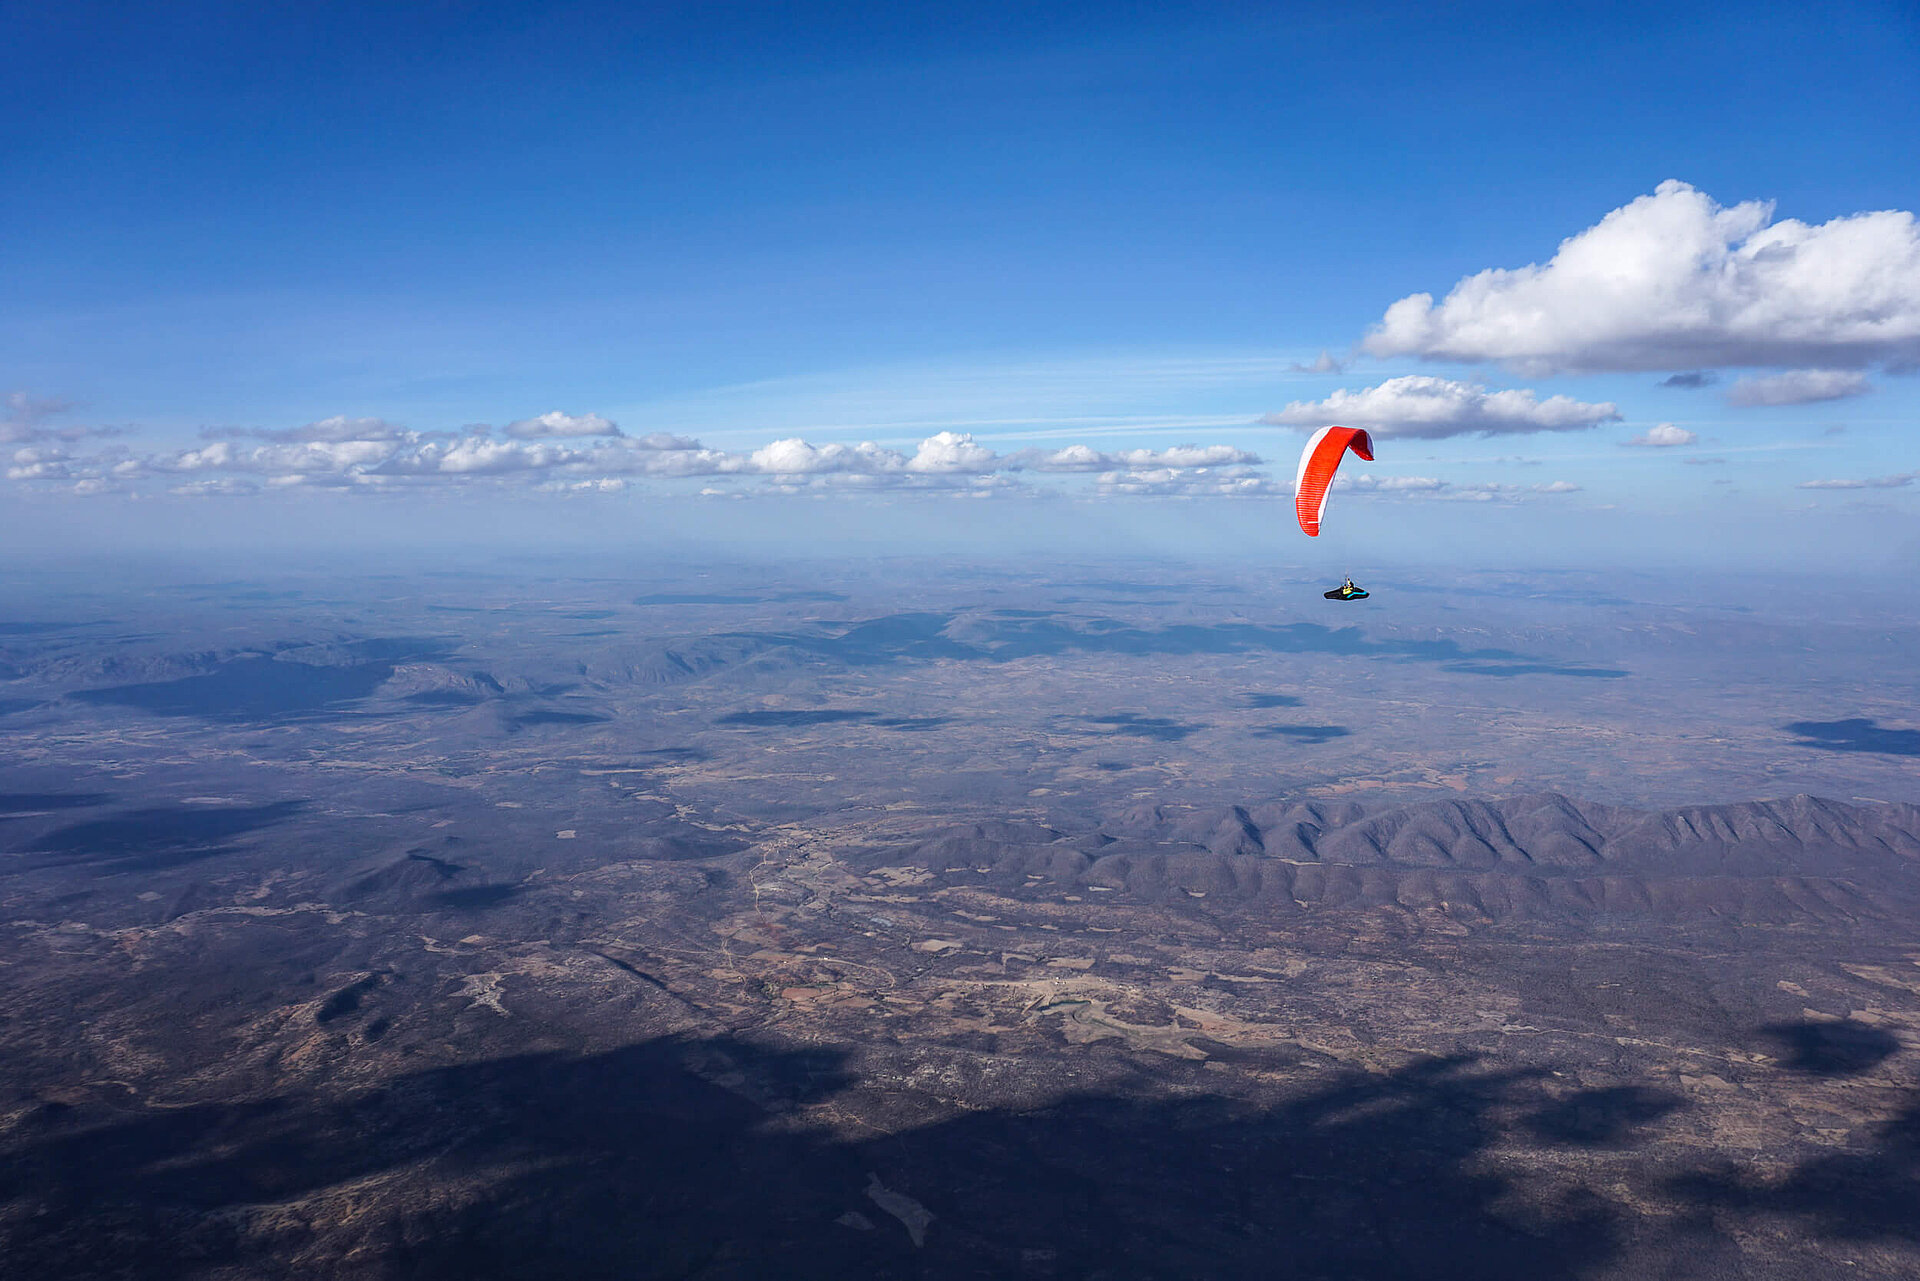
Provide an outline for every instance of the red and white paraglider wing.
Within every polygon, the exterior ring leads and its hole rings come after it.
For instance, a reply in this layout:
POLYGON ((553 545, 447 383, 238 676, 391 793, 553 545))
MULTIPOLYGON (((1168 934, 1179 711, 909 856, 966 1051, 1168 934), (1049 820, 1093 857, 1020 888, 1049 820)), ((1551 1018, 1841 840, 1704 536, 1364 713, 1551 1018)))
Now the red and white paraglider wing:
POLYGON ((1349 449, 1364 460, 1373 461, 1370 437, 1365 430, 1339 426, 1329 426, 1320 429, 1309 438, 1300 456, 1296 480, 1296 512, 1301 529, 1309 536, 1319 536, 1321 518, 1336 470, 1349 449))

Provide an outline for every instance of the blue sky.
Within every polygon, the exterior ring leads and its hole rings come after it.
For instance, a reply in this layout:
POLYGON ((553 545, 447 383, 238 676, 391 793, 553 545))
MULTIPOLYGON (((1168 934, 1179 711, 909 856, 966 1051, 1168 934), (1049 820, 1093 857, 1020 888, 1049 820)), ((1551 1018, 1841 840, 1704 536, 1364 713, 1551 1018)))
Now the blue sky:
MULTIPOLYGON (((1550 559, 1715 540, 1821 558, 1850 543, 1910 556, 1920 501, 1917 381, 1910 223, 1857 217, 1920 207, 1920 24, 1911 5, 1723 6, 741 5, 175 5, 14 6, 1 13, 0 149, 10 181, 0 237, 0 392, 12 392, 0 532, 22 547, 88 538, 252 538, 280 512, 368 508, 383 538, 512 508, 518 537, 623 519, 685 533, 741 523, 712 509, 784 490, 834 505, 892 504, 890 518, 834 516, 880 538, 949 525, 909 491, 957 487, 1025 513, 994 522, 1057 536, 1059 498, 1164 541, 1255 539, 1282 516, 1300 434, 1339 406, 1370 407, 1383 442, 1372 489, 1346 496, 1381 551, 1418 532, 1429 552, 1518 539, 1550 559), (1726 229, 1728 285, 1709 299, 1679 279, 1616 298, 1573 269, 1448 311, 1447 292, 1478 272, 1542 264, 1616 210, 1639 209, 1652 237, 1690 209, 1702 226, 1751 201, 1771 208, 1726 229), (606 444, 652 433, 699 440, 706 462, 608 470, 606 444), (777 474, 753 452, 793 436, 891 451, 777 474), (1461 411, 1430 430, 1407 426, 1404 394, 1342 401, 1410 377, 1461 411), (1588 407, 1539 431, 1533 409, 1492 423, 1468 388, 1588 407), (1838 264, 1789 279, 1759 245, 1790 219, 1812 231, 1780 251, 1838 264), (1434 314, 1366 344, 1395 302, 1425 291, 1434 314), (1238 450, 1262 462, 1166 466, 1184 442, 1238 450), (965 435, 999 461, 923 451, 938 432, 965 435), (1073 445, 1100 457, 1074 470, 1041 465, 1073 445), (489 423, 487 452, 442 436, 489 423), (1696 306, 1726 314, 1670 332, 1696 306)), ((1608 272, 1642 241, 1591 242, 1608 272)))

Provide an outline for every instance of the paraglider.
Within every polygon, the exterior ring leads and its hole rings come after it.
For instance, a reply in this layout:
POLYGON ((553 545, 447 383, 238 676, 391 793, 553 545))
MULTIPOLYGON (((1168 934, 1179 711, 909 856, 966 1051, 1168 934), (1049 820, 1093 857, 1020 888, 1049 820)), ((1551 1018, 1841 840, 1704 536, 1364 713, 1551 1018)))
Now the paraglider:
MULTIPOLYGON (((1296 514, 1301 530, 1310 537, 1319 537, 1322 518, 1336 471, 1349 450, 1366 461, 1373 461, 1371 438, 1366 430, 1340 426, 1328 426, 1316 431, 1305 444, 1300 457, 1296 479, 1296 514)), ((1326 599, 1344 601, 1364 599, 1369 595, 1347 576, 1341 587, 1322 593, 1326 599)))

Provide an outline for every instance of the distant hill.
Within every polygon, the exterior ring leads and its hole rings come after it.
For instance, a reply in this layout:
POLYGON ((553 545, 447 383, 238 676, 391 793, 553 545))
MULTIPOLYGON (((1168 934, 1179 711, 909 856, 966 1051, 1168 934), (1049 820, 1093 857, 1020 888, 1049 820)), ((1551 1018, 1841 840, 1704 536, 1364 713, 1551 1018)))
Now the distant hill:
POLYGON ((1116 894, 1127 899, 1285 912, 1389 906, 1442 913, 1466 925, 1511 919, 1720 918, 1752 924, 1911 914, 1920 904, 1920 806, 1851 805, 1814 797, 1646 812, 1580 802, 1553 792, 1500 801, 1444 801, 1377 810, 1342 803, 1288 802, 1219 807, 1139 805, 1083 831, 1005 822, 941 828, 903 850, 876 851, 872 860, 922 866, 947 882, 1028 893, 1116 894))

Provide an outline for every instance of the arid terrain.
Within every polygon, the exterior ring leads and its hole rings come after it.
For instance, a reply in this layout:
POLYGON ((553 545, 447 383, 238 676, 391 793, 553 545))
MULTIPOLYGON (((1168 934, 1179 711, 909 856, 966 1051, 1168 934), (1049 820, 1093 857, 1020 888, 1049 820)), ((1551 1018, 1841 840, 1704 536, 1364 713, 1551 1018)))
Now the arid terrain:
POLYGON ((1780 595, 1714 602, 1631 575, 1372 582, 1369 602, 1330 605, 1309 580, 1159 566, 1001 568, 883 564, 674 573, 542 564, 484 572, 112 580, 8 579, 0 621, 0 1272, 41 1277, 1913 1277, 1920 1265, 1920 627, 1860 601, 1811 618, 1780 595))

